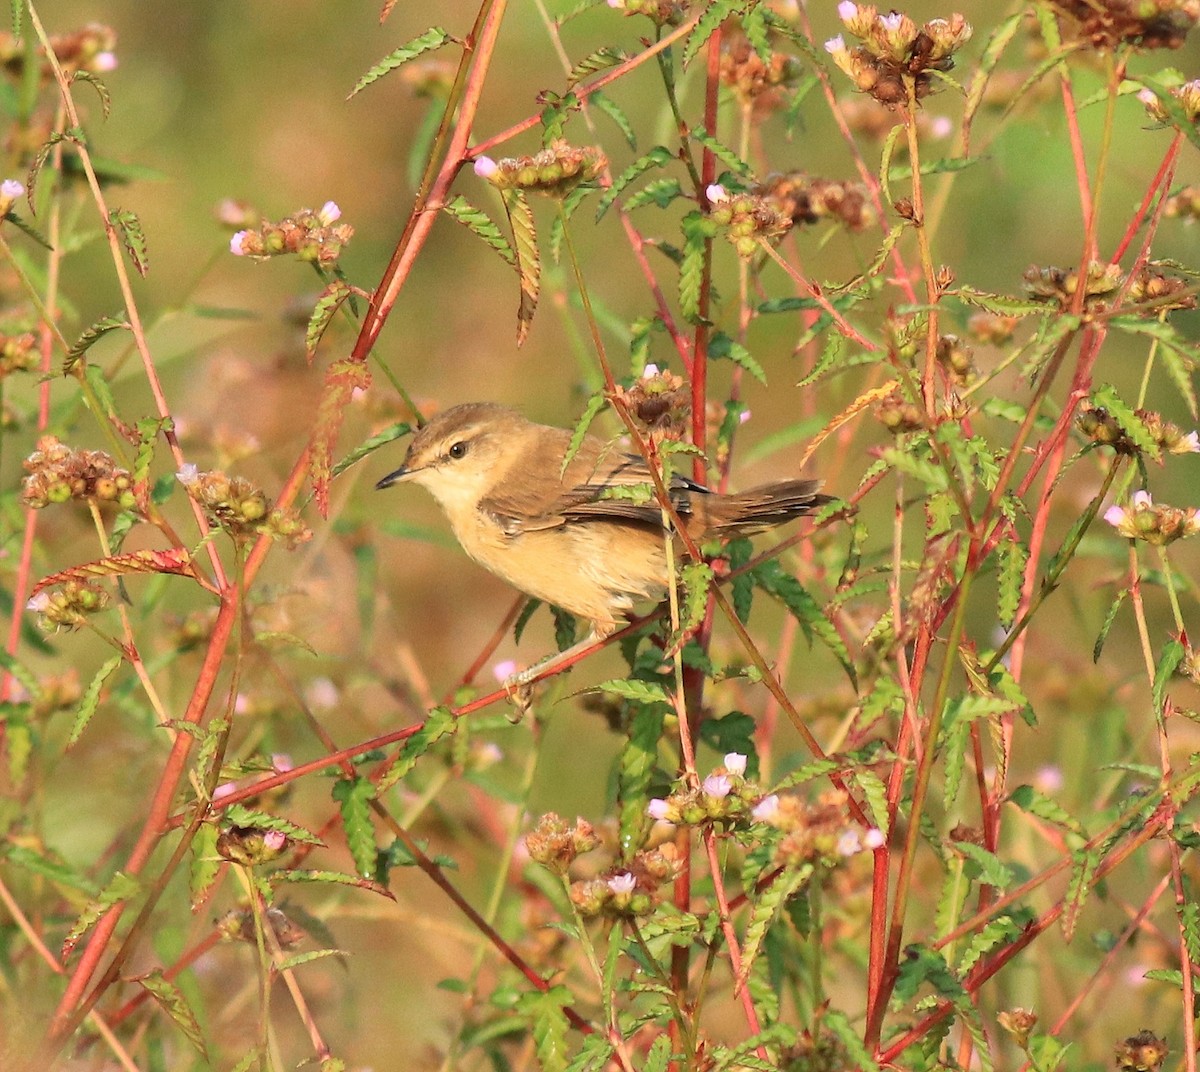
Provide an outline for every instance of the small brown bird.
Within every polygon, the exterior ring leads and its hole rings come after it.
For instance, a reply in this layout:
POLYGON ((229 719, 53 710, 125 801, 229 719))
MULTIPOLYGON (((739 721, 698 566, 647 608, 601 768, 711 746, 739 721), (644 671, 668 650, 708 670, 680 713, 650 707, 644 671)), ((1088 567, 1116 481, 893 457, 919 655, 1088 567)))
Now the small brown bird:
MULTIPOLYGON (((379 490, 408 479, 425 487, 441 505, 461 546, 471 558, 521 591, 591 622, 592 635, 573 648, 510 678, 509 685, 522 685, 555 662, 617 629, 620 616, 639 601, 660 598, 669 581, 662 512, 658 500, 611 497, 614 489, 652 483, 644 458, 622 452, 609 443, 589 435, 563 471, 572 433, 563 429, 533 423, 511 408, 491 403, 467 403, 440 413, 415 433, 402 466, 376 483, 379 490)), ((669 488, 673 506, 692 540, 746 536, 784 523, 831 501, 813 480, 780 481, 737 494, 717 494, 690 480, 673 475, 669 488)))

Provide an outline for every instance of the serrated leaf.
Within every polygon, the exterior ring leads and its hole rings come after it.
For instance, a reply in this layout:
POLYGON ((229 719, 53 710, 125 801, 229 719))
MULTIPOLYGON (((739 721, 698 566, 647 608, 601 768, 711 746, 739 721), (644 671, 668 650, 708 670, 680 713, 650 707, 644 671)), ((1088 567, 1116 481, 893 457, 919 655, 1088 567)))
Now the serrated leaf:
POLYGON ((42 578, 34 586, 31 595, 35 595, 50 586, 72 580, 90 580, 101 577, 124 576, 134 574, 156 573, 195 576, 191 558, 187 550, 182 548, 171 548, 162 551, 147 550, 128 552, 76 566, 42 578))
POLYGON ((997 577, 998 593, 998 620, 1005 629, 1010 628, 1015 620, 1020 600, 1022 586, 1029 555, 1026 547, 1016 539, 1003 541, 998 548, 1000 566, 997 577))
MULTIPOLYGON (((572 87, 588 75, 620 64, 629 58, 629 54, 622 49, 612 46, 603 46, 576 63, 567 75, 567 87, 572 87)), ((590 100, 595 100, 595 94, 591 94, 590 100)))
POLYGON ((605 407, 607 400, 603 393, 598 393, 590 396, 583 412, 573 428, 568 447, 561 465, 559 475, 561 479, 570 463, 575 457, 583 443, 594 419, 605 407))
POLYGON ((188 1040, 207 1062, 208 1056, 202 1032, 196 1016, 181 989, 157 971, 136 980, 167 1013, 180 1029, 188 1040))
POLYGON ((80 358, 101 338, 113 330, 130 330, 130 324, 122 314, 102 317, 86 329, 68 351, 62 367, 63 376, 71 374, 80 358))
POLYGON ((83 82, 91 86, 96 92, 100 99, 102 107, 102 113, 105 120, 109 118, 111 111, 111 94, 105 82, 88 70, 80 68, 74 71, 71 76, 71 82, 83 82))
POLYGON ((1098 662, 1108 635, 1123 603, 1129 594, 1129 588, 1122 588, 1117 593, 1110 605, 1103 622, 1093 648, 1093 661, 1098 662))
POLYGON ((514 236, 514 248, 520 280, 520 298, 517 316, 518 320, 517 345, 521 345, 527 337, 537 306, 540 290, 541 266, 534 220, 528 201, 520 189, 512 189, 504 192, 503 201, 514 236))
POLYGON ((145 236, 138 216, 132 211, 115 208, 109 212, 109 222, 115 228, 134 267, 140 276, 145 277, 148 272, 148 253, 145 236))
POLYGON ((637 145, 636 133, 632 124, 625 112, 612 98, 599 91, 593 91, 589 98, 590 103, 606 115, 620 130, 631 150, 636 151, 637 145))
POLYGON ((370 371, 364 362, 353 358, 342 358, 331 362, 326 369, 310 442, 308 472, 317 506, 322 517, 327 517, 329 510, 329 484, 331 477, 332 455, 346 411, 357 391, 364 391, 369 388, 371 381, 370 371))
POLYGON ((708 352, 711 359, 728 359, 751 374, 761 385, 767 386, 766 375, 761 365, 753 356, 748 348, 722 332, 715 332, 711 338, 708 352))
POLYGON ((710 3, 688 36, 683 49, 683 67, 688 67, 699 51, 727 18, 744 10, 747 0, 710 0, 710 3))
POLYGON ((457 730, 458 721, 450 710, 444 707, 436 707, 429 713, 419 729, 403 745, 393 766, 378 782, 378 794, 381 795, 409 773, 419 759, 436 743, 457 730))
POLYGON ((961 286, 951 293, 965 303, 998 315, 1023 317, 1033 315, 1044 316, 1046 312, 1045 305, 1027 298, 1019 298, 1014 296, 981 291, 968 286, 961 286))
POLYGON ((627 167, 613 180, 612 184, 600 198, 596 212, 596 222, 600 220, 623 191, 636 179, 650 169, 664 166, 676 158, 670 150, 660 145, 654 147, 627 167))
POLYGON ((1044 820, 1059 826, 1083 838, 1087 837, 1086 831, 1080 821, 1071 815, 1062 807, 1028 784, 1016 787, 1009 795, 1009 799, 1021 809, 1044 820))
POLYGON ((347 957, 351 954, 344 950, 329 948, 325 948, 293 954, 283 959, 275 966, 277 971, 282 972, 288 971, 307 963, 318 960, 325 959, 332 956, 347 957))
POLYGON ((382 447, 391 443, 412 431, 411 425, 406 422, 399 422, 392 425, 366 440, 332 467, 331 477, 336 477, 362 459, 382 447))
POLYGON ((369 878, 376 873, 377 850, 369 803, 376 796, 376 787, 369 779, 360 777, 351 779, 339 779, 335 784, 332 791, 333 800, 337 801, 348 848, 359 875, 369 878))
POLYGON ((700 144, 730 170, 740 177, 748 177, 752 171, 749 165, 744 161, 731 149, 712 135, 704 128, 696 127, 689 130, 689 136, 700 144))
POLYGON ((619 845, 622 859, 629 859, 642 843, 649 824, 646 808, 649 798, 649 788, 656 769, 658 746, 662 735, 665 712, 661 704, 644 704, 638 706, 633 713, 628 738, 620 754, 617 765, 617 798, 619 810, 619 845))
POLYGON ((672 655, 677 645, 681 646, 684 638, 690 636, 703 622, 707 610, 709 593, 714 574, 711 566, 704 562, 690 562, 685 564, 680 572, 682 595, 680 602, 680 622, 679 639, 668 645, 667 654, 672 655))
POLYGON ((812 863, 807 863, 796 869, 788 869, 759 892, 753 901, 743 940, 741 973, 737 982, 738 989, 745 985, 761 949, 769 927, 787 902, 810 878, 814 869, 812 863))
POLYGON ((487 213, 471 204, 464 196, 458 195, 443 206, 443 211, 464 226, 489 246, 510 266, 516 269, 517 265, 516 256, 511 245, 487 213))
POLYGON ((1160 721, 1164 717, 1167 687, 1171 679, 1187 654, 1186 647, 1173 637, 1165 644, 1155 669, 1152 691, 1152 698, 1155 712, 1160 721))
POLYGON ((207 822, 200 825, 194 836, 190 847, 191 861, 189 872, 189 893, 193 910, 206 899, 223 866, 223 860, 217 853, 217 841, 219 834, 217 826, 207 822))
POLYGON ((776 784, 775 789, 779 791, 793 787, 826 775, 841 768, 844 764, 831 759, 821 759, 808 762, 790 773, 776 784))
POLYGON ((674 201, 684 196, 684 192, 679 181, 673 178, 663 178, 649 183, 644 187, 629 196, 625 201, 625 210, 632 211, 647 205, 653 204, 660 208, 666 208, 674 201))
POLYGON ((123 656, 117 655, 112 657, 101 666, 84 691, 76 713, 66 747, 70 747, 75 744, 97 710, 104 683, 123 662, 123 656))
POLYGON ((1079 915, 1093 887, 1095 874, 1100 862, 1100 855, 1093 851, 1081 851, 1073 854, 1073 866, 1064 899, 1064 907, 1060 922, 1064 938, 1068 943, 1072 940, 1078 921, 1079 915))
POLYGON ((35 700, 42 695, 42 685, 34 673, 15 655, 0 646, 0 667, 17 680, 29 695, 35 700))
POLYGON ((948 479, 945 470, 939 465, 913 453, 890 446, 880 452, 880 457, 890 466, 900 472, 917 480, 926 486, 930 491, 937 492, 945 491, 948 486, 948 479))
POLYGON ((453 38, 444 28, 435 26, 409 41, 385 57, 365 73, 359 80, 347 98, 352 98, 364 89, 385 75, 413 59, 441 47, 453 38))
POLYGON ((282 817, 235 803, 224 809, 224 817, 229 824, 241 828, 253 828, 283 833, 289 840, 322 848, 325 843, 317 836, 305 828, 282 817))
POLYGON ((672 1052, 670 1037, 665 1033, 660 1033, 654 1040, 650 1046, 642 1066, 643 1072, 667 1072, 672 1052))
POLYGON ((879 1072, 879 1068, 870 1051, 863 1043, 860 1032, 851 1025, 847 1016, 839 1010, 826 1008, 820 1016, 820 1024, 839 1040, 843 1045, 849 1058, 849 1066, 861 1072, 879 1072))
POLYGON ((672 699, 665 686, 655 682, 649 682, 636 679, 614 679, 598 684, 586 692, 603 692, 620 698, 649 704, 658 703, 672 705, 672 699))
POLYGON ((1024 22, 1026 17, 1023 11, 1011 15, 998 24, 989 35, 967 91, 964 107, 963 125, 967 128, 983 102, 989 81, 1001 58, 1024 22))
POLYGON ((569 1024, 563 1009, 571 1003, 571 992, 566 986, 558 985, 546 990, 523 994, 517 1002, 517 1009, 530 1020, 539 1069, 543 1072, 565 1072, 567 1065, 567 1033, 569 1024))
POLYGON ((1103 384, 1093 391, 1092 400, 1095 405, 1104 409, 1117 423, 1123 432, 1137 448, 1152 459, 1157 460, 1161 459, 1161 449, 1141 417, 1117 395, 1115 388, 1108 384, 1103 384))
POLYGON ((857 689, 857 673, 845 643, 818 603, 796 578, 785 572, 774 559, 754 571, 756 583, 765 591, 781 601, 793 615, 810 638, 815 636, 835 657, 847 674, 853 684, 857 689))
POLYGON ((136 879, 117 871, 96 897, 91 900, 66 934, 61 947, 61 956, 64 961, 71 956, 79 940, 94 924, 103 915, 115 905, 129 900, 138 894, 141 888, 140 884, 136 879))
POLYGON ((999 890, 1007 889, 1012 883, 1013 879, 1012 870, 993 853, 982 847, 966 840, 954 843, 954 849, 976 864, 979 869, 982 882, 999 890))
POLYGON ((12 864, 24 870, 71 889, 81 891, 90 897, 96 896, 99 888, 92 880, 81 874, 60 860, 52 858, 24 845, 0 842, 0 859, 12 864))
POLYGON ((310 366, 313 362, 317 348, 326 330, 339 309, 352 292, 350 286, 340 279, 335 279, 326 286, 318 297, 308 321, 305 334, 306 357, 310 366))

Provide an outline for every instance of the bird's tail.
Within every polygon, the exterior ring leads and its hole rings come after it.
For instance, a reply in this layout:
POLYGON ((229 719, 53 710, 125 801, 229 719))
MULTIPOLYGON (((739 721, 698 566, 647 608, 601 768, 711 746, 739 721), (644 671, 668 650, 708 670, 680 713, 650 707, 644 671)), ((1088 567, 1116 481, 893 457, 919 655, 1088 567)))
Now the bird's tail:
POLYGON ((764 485, 739 493, 712 497, 707 500, 705 535, 727 539, 759 533, 811 512, 832 501, 833 497, 819 493, 820 480, 789 480, 764 485))

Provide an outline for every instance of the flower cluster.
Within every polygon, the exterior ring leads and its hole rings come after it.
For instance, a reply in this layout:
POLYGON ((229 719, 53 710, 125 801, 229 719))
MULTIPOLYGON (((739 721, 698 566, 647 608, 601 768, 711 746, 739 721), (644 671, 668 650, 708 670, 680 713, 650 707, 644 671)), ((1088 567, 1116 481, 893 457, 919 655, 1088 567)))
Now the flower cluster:
MULTIPOLYGON (((93 23, 71 33, 51 36, 50 43, 54 54, 67 75, 80 70, 99 75, 111 71, 117 67, 116 51, 117 33, 109 26, 93 23)), ((25 40, 6 32, 0 34, 0 64, 13 79, 23 78, 28 52, 25 40)), ((52 81, 53 73, 49 63, 42 62, 39 76, 45 82, 52 81)), ((45 52, 39 47, 37 55, 41 56, 45 52)))
MULTIPOLYGON (((1094 442, 1113 447, 1119 454, 1132 455, 1139 453, 1137 446, 1129 437, 1116 419, 1105 408, 1086 401, 1081 407, 1078 419, 1078 425, 1085 435, 1094 442)), ((1139 409, 1135 411, 1162 452, 1173 454, 1200 453, 1200 435, 1196 431, 1186 432, 1154 411, 1139 409)))
MULTIPOLYGON (((1071 308, 1074 295, 1081 285, 1080 272, 1076 269, 1065 269, 1053 266, 1042 267, 1032 266, 1024 273, 1024 285, 1027 292, 1036 300, 1056 303, 1063 309, 1071 308)), ((1082 283, 1085 297, 1084 308, 1093 308, 1104 298, 1116 291, 1121 285, 1123 278, 1119 266, 1095 262, 1091 262, 1082 283)))
POLYGON ((1166 48, 1175 49, 1181 47, 1188 33, 1200 19, 1200 0, 1053 0, 1053 6, 1076 23, 1078 35, 1098 50, 1112 50, 1126 44, 1148 49, 1166 48))
POLYGON ((786 233, 792 225, 791 219, 773 198, 751 193, 728 194, 721 185, 713 184, 707 188, 706 195, 711 207, 709 215, 711 220, 723 228, 727 238, 734 246, 740 256, 747 258, 753 256, 762 240, 770 241, 786 233))
POLYGON ((898 435, 923 429, 927 426, 926 414, 923 407, 908 400, 898 387, 878 402, 874 408, 874 416, 891 434, 898 435))
POLYGON ((908 16, 898 12, 880 14, 875 6, 844 0, 838 5, 838 14, 849 33, 862 43, 850 49, 841 34, 825 42, 825 48, 836 64, 858 88, 886 106, 907 101, 909 81, 915 99, 920 100, 932 91, 934 84, 932 71, 948 71, 954 66, 953 54, 971 38, 972 28, 961 14, 954 14, 948 19, 932 19, 920 27, 908 16))
POLYGON ((967 329, 972 338, 978 342, 998 346, 1003 345, 1011 339, 1021 319, 1015 316, 1008 316, 990 312, 979 312, 972 315, 967 321, 967 329))
POLYGON ((657 26, 677 25, 683 21, 691 8, 691 0, 607 0, 608 6, 622 11, 627 15, 644 15, 652 19, 657 26))
MULTIPOLYGON (((253 912, 248 909, 234 909, 222 916, 215 924, 217 931, 225 941, 240 941, 255 945, 258 940, 253 912)), ((265 918, 282 949, 287 950, 295 948, 305 937, 305 931, 279 908, 272 906, 266 909, 265 918)))
POLYGON ((1029 1036, 1038 1021, 1037 1015, 1030 1010, 1018 1007, 1008 1010, 1001 1011, 997 1017, 997 1021, 1002 1028, 1011 1035, 1021 1048, 1025 1049, 1028 1043, 1029 1036))
POLYGON ((1146 1029, 1136 1035, 1127 1038, 1116 1047, 1116 1064, 1120 1072, 1158 1072, 1162 1065, 1169 1051, 1167 1043, 1146 1029))
POLYGON ((110 455, 102 451, 76 450, 64 445, 55 436, 45 435, 38 440, 36 450, 22 463, 28 475, 24 478, 22 496, 26 505, 36 509, 73 499, 115 503, 124 509, 133 510, 137 505, 131 473, 117 466, 110 455))
MULTIPOLYGON (((1170 90, 1170 94, 1182 110, 1186 121, 1194 127, 1200 119, 1200 80, 1193 80, 1170 90)), ((1147 113, 1151 119, 1160 124, 1166 125, 1173 123, 1173 118, 1168 112, 1159 96, 1149 89, 1144 89, 1139 92, 1138 97, 1145 107, 1147 113)))
POLYGON ((303 260, 327 267, 336 263, 355 231, 351 225, 337 223, 342 213, 335 202, 329 201, 318 211, 303 209, 276 224, 264 219, 258 228, 238 230, 231 238, 230 250, 234 255, 263 259, 284 254, 295 254, 303 260))
POLYGON ((753 811, 754 818, 779 830, 783 835, 774 848, 774 863, 778 866, 796 867, 805 864, 833 867, 846 858, 882 846, 885 840, 881 831, 872 827, 866 830, 847 820, 846 794, 839 790, 829 790, 821 795, 815 803, 810 803, 795 795, 778 796, 773 794, 760 801, 753 811))
POLYGON ((251 826, 230 825, 219 834, 216 844, 217 854, 231 862, 245 866, 254 866, 274 860, 288 850, 289 838, 281 831, 251 826))
POLYGON ((535 828, 525 837, 525 845, 531 859, 559 875, 565 875, 578 856, 592 851, 599 846, 600 840, 591 824, 580 818, 570 827, 557 813, 546 813, 540 820, 535 828))
POLYGON ((250 481, 241 477, 230 477, 220 471, 200 472, 195 465, 187 465, 176 476, 213 524, 219 525, 236 540, 246 540, 262 534, 284 542, 290 549, 311 538, 311 532, 293 511, 273 508, 265 493, 250 481))
POLYGON ((55 592, 41 591, 27 602, 27 609, 39 614, 39 625, 48 631, 55 631, 61 628, 72 630, 84 625, 90 615, 106 609, 110 602, 110 597, 104 589, 90 582, 71 580, 64 582, 55 592))
POLYGON ((782 105, 786 98, 786 91, 798 82, 803 73, 803 67, 797 59, 780 52, 771 52, 767 63, 745 36, 737 35, 722 43, 719 74, 722 83, 729 87, 742 104, 751 106, 756 117, 763 117, 782 105))
POLYGON ((1197 303, 1194 287, 1182 279, 1168 275, 1151 266, 1145 266, 1130 279, 1126 297, 1133 304, 1151 304, 1154 312, 1194 309, 1197 303))
POLYGON ((1163 546, 1180 538, 1193 535, 1200 531, 1200 510, 1179 508, 1154 504, 1149 493, 1143 490, 1134 493, 1128 507, 1113 505, 1104 514, 1104 520, 1116 528, 1119 534, 1130 539, 1139 539, 1156 546, 1163 546))
POLYGON ((747 757, 738 753, 729 753, 724 758, 723 764, 706 777, 698 787, 684 786, 666 798, 650 800, 646 811, 654 820, 684 825, 697 825, 714 821, 729 822, 746 819, 762 797, 762 790, 757 784, 745 778, 747 757))
POLYGON ((971 348, 963 343, 955 334, 940 335, 936 347, 936 359, 944 370, 948 380, 956 386, 967 386, 974 372, 973 353, 971 348))
POLYGON ((690 406, 690 393, 685 380, 669 371, 660 371, 656 365, 647 363, 641 377, 629 388, 617 386, 616 397, 635 421, 657 440, 665 438, 678 438, 685 432, 690 406))
POLYGON ((650 914, 658 904, 660 888, 674 879, 679 868, 670 845, 659 849, 638 851, 627 864, 614 868, 595 878, 578 881, 572 884, 569 890, 570 899, 583 917, 588 918, 604 915, 612 917, 644 916, 650 914))
POLYGON ((838 220, 852 231, 860 231, 874 224, 876 216, 869 202, 866 187, 859 183, 811 177, 799 171, 769 175, 763 182, 754 186, 751 193, 769 200, 796 225, 813 224, 825 219, 838 220))
POLYGON ((502 190, 514 189, 535 191, 560 200, 583 183, 595 179, 607 165, 607 157, 596 147, 575 147, 558 138, 551 145, 531 156, 504 158, 497 161, 485 156, 477 157, 474 166, 475 174, 502 190))
POLYGON ((27 332, 19 334, 11 335, 0 333, 0 379, 14 372, 31 370, 37 367, 39 358, 36 348, 36 338, 32 333, 27 332))

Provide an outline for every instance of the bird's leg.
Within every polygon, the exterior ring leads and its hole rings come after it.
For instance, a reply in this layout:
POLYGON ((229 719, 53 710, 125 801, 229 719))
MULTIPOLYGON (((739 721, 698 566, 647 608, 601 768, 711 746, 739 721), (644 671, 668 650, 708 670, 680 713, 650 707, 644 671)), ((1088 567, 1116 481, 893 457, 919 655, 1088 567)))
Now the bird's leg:
POLYGON ((603 640, 611 630, 603 632, 594 627, 587 636, 563 651, 554 654, 525 669, 508 676, 503 683, 507 690, 512 691, 528 685, 535 679, 546 675, 566 663, 570 663, 581 653, 603 640))

